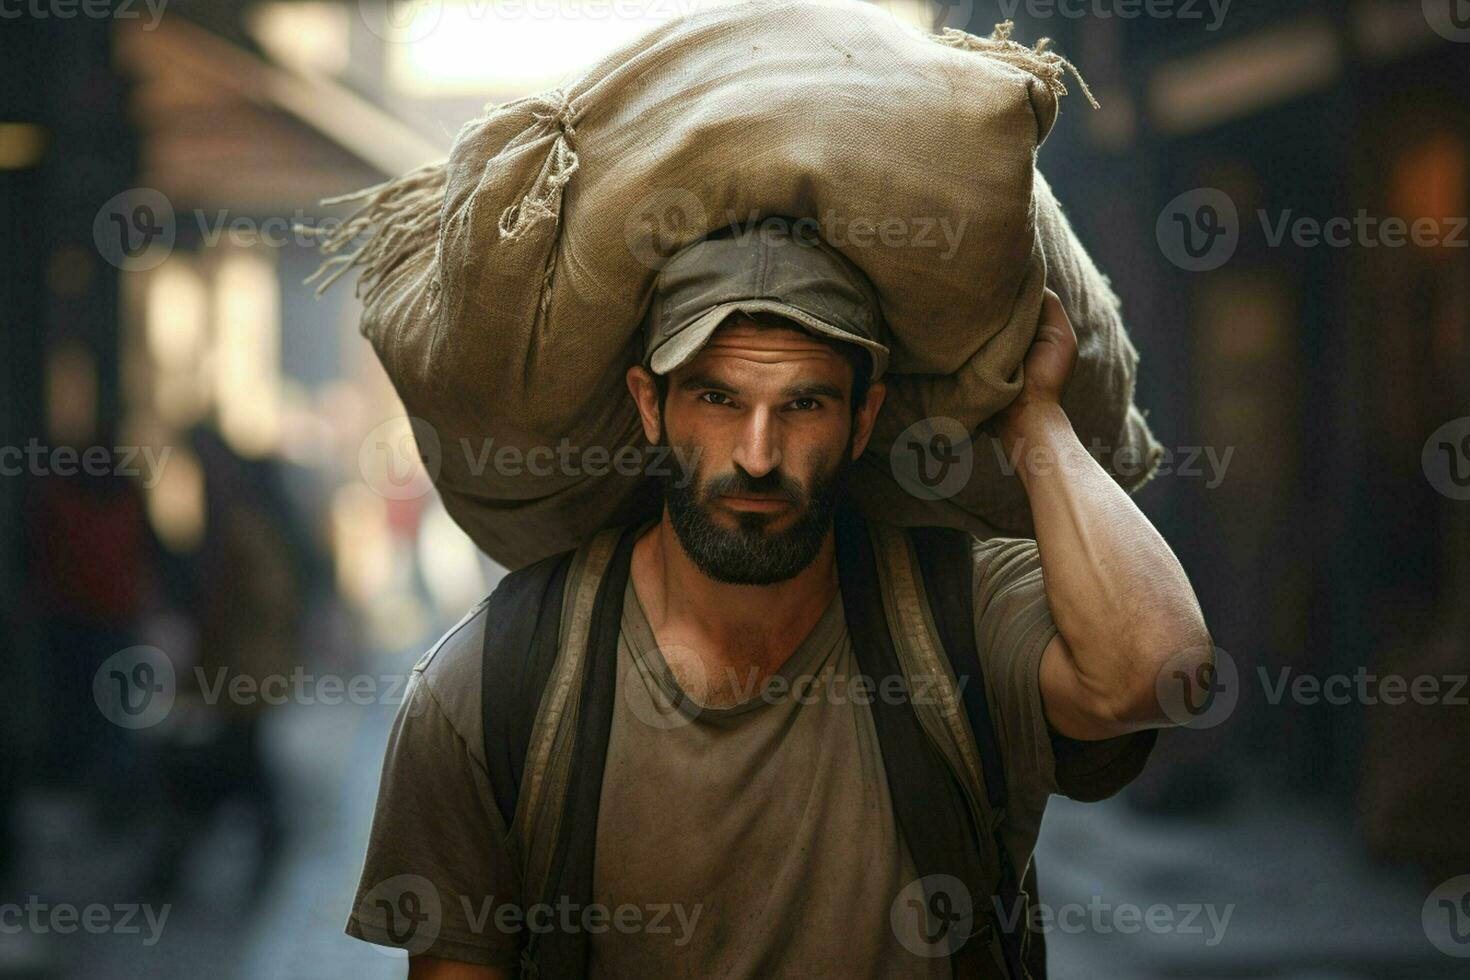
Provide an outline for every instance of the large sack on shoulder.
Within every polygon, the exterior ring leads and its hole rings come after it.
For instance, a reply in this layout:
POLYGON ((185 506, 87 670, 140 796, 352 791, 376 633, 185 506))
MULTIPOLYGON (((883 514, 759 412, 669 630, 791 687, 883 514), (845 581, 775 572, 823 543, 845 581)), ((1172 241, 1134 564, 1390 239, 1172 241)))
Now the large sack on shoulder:
POLYGON ((365 207, 323 245, 331 253, 369 237, 358 251, 328 260, 329 279, 362 268, 363 326, 411 415, 448 510, 487 554, 511 568, 576 545, 601 527, 647 514, 656 501, 636 462, 649 459, 623 373, 642 356, 641 327, 659 265, 668 255, 715 229, 780 215, 806 220, 873 281, 891 334, 890 399, 853 483, 857 500, 886 520, 1016 532, 1030 527, 1023 491, 983 436, 975 444, 967 480, 933 483, 933 472, 909 472, 910 442, 949 453, 955 443, 929 440, 923 419, 967 435, 1015 397, 1048 277, 1074 317, 1082 350, 1066 408, 1083 438, 1156 459, 1158 451, 1131 402, 1136 356, 1123 331, 1115 300, 1034 171, 1035 152, 1056 119, 1065 60, 1011 41, 1003 29, 988 40, 951 30, 933 37, 908 29, 871 4, 806 0, 756 0, 704 9, 653 30, 561 89, 491 108, 460 131, 448 161, 354 196, 365 207))

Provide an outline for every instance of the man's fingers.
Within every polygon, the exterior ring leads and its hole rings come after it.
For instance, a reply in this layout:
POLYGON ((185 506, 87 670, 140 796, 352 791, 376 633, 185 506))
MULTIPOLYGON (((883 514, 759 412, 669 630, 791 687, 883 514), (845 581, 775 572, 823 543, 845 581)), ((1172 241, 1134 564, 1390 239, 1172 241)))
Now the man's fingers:
POLYGON ((1075 336, 1069 317, 1058 295, 1049 288, 1045 288, 1044 293, 1043 306, 1040 320, 1042 325, 1050 325, 1058 327, 1065 333, 1075 336))

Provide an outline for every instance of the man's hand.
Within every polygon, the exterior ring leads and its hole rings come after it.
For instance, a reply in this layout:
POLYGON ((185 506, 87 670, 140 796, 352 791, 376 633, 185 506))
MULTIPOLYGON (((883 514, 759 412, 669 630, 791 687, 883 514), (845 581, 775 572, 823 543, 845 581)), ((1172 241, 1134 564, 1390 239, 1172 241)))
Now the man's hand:
POLYGON ((1023 425, 1023 415, 1037 406, 1058 405, 1071 379, 1078 357, 1078 345, 1075 332, 1057 294, 1049 288, 1044 291, 1043 307, 1036 335, 1023 363, 1023 388, 1015 399, 999 416, 999 432, 1008 452, 1023 425))
POLYGON ((1055 292, 1047 291, 1037 337, 1027 355, 1022 393, 998 416, 998 432, 1007 456, 1014 461, 1031 505, 1048 601, 1059 633, 1044 650, 1040 673, 1043 704, 1050 724, 1060 733, 1075 739, 1096 740, 1174 723, 1157 700, 1158 677, 1166 669, 1193 669, 1211 661, 1210 641, 1196 599, 1181 567, 1166 543, 1123 490, 1084 448, 1059 404, 1077 361, 1077 338, 1055 292))

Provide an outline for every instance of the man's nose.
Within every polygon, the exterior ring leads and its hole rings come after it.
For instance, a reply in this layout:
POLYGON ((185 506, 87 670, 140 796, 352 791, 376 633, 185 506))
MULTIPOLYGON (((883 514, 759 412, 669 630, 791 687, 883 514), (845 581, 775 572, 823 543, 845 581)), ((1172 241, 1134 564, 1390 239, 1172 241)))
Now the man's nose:
POLYGON ((769 409, 761 408, 754 411, 744 420, 732 459, 752 477, 760 478, 780 466, 782 459, 780 444, 779 423, 769 409))

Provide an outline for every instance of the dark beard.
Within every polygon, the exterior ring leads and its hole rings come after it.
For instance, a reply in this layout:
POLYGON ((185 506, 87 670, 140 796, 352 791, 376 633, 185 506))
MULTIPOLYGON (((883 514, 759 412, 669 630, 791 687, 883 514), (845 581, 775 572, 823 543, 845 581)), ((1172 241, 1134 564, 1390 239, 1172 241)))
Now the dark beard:
MULTIPOLYGON (((663 478, 663 496, 674 529, 684 551, 704 574, 721 583, 745 585, 769 585, 789 580, 811 565, 820 551, 845 490, 851 464, 851 433, 835 469, 818 475, 809 489, 776 469, 756 479, 739 469, 701 484, 696 474, 682 473, 680 479, 663 478), (736 513, 737 527, 730 531, 715 521, 707 501, 729 493, 766 494, 788 499, 800 509, 794 523, 782 532, 766 532, 767 525, 784 514, 736 513)), ((679 453, 682 458, 698 460, 698 454, 679 453)))

